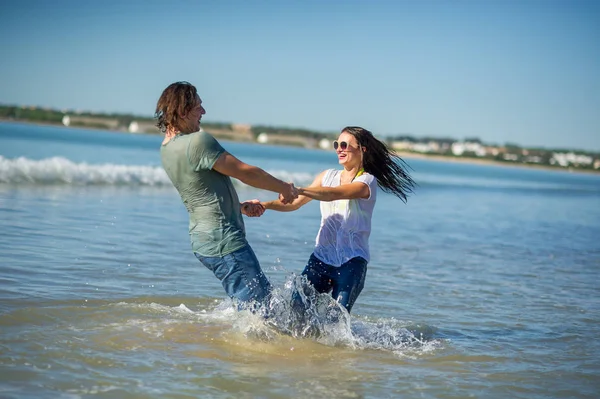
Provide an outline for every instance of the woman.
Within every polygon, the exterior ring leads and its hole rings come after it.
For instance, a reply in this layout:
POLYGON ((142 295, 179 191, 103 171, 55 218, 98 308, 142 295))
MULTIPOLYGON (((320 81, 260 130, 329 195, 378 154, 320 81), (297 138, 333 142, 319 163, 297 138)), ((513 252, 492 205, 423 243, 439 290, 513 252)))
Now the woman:
POLYGON ((405 162, 382 142, 375 138, 371 132, 361 127, 345 127, 333 145, 343 170, 328 169, 320 173, 309 187, 298 189, 299 197, 290 203, 284 204, 279 200, 260 203, 266 209, 281 211, 295 211, 313 199, 321 201, 321 225, 317 235, 315 249, 302 273, 319 293, 331 292, 332 296, 350 312, 353 305, 364 286, 368 263, 370 258, 368 242, 371 230, 371 219, 377 196, 377 185, 384 191, 395 195, 405 202, 409 193, 413 191, 415 183, 404 168, 405 162))

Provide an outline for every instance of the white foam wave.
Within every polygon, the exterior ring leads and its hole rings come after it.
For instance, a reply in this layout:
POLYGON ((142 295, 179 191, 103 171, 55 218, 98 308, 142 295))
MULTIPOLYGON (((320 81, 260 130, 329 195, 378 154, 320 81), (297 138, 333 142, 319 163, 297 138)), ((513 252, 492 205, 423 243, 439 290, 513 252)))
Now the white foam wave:
MULTIPOLYGON (((0 156, 0 183, 10 184, 73 185, 133 185, 156 186, 171 186, 171 182, 162 167, 158 166, 108 164, 99 164, 77 163, 63 157, 55 157, 38 160, 34 160, 23 157, 11 159, 0 156)), ((306 185, 312 181, 313 176, 307 173, 295 173, 284 171, 268 171, 273 175, 285 181, 290 181, 298 185, 306 185)), ((238 181, 234 180, 235 185, 244 185, 238 181)))
POLYGON ((101 164, 76 163, 62 157, 55 157, 39 160, 33 160, 22 157, 14 159, 8 159, 0 156, 0 183, 35 184, 103 185, 146 185, 157 186, 171 184, 163 169, 159 167, 135 165, 101 164))

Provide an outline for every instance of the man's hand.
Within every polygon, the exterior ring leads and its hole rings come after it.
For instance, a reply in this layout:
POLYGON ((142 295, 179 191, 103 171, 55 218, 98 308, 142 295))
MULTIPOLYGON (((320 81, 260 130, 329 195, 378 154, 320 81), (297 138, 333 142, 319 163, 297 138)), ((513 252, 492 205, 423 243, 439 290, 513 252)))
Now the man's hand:
POLYGON ((294 199, 298 198, 298 191, 296 187, 295 187, 293 183, 288 183, 288 186, 287 186, 285 191, 279 194, 279 199, 283 204, 287 204, 292 203, 294 199))
POLYGON ((249 217, 260 217, 265 211, 265 209, 258 199, 249 200, 241 203, 241 212, 245 215, 249 217))

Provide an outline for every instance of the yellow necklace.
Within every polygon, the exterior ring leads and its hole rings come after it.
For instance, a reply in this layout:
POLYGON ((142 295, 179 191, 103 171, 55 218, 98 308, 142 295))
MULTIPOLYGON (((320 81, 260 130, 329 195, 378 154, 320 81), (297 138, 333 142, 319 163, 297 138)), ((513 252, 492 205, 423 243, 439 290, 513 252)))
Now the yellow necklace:
POLYGON ((365 171, 364 168, 363 168, 359 169, 359 170, 355 176, 352 181, 356 180, 355 179, 363 174, 364 174, 365 171))

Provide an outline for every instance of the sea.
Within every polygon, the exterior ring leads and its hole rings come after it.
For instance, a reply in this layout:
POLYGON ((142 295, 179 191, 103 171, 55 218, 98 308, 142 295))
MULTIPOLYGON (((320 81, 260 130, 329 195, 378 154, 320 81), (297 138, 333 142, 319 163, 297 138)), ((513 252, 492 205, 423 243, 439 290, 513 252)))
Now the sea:
MULTIPOLYGON (((159 163, 160 136, 0 122, 0 398, 273 398, 600 398, 600 175, 547 170, 405 158, 417 187, 406 203, 380 190, 372 221, 371 254, 365 286, 350 315, 328 316, 337 304, 325 297, 309 312, 317 333, 279 329, 259 314, 237 308, 225 294, 218 280, 191 254, 186 210, 159 163)), ((282 320, 293 320, 285 312, 313 247, 320 220, 317 200, 292 213, 267 212, 259 218, 244 217, 248 239, 272 285, 282 320)), ((333 151, 222 141, 224 148, 238 158, 298 186, 308 185, 321 170, 340 167, 333 151)), ((241 200, 276 198, 276 193, 258 190, 233 180, 241 200)))

